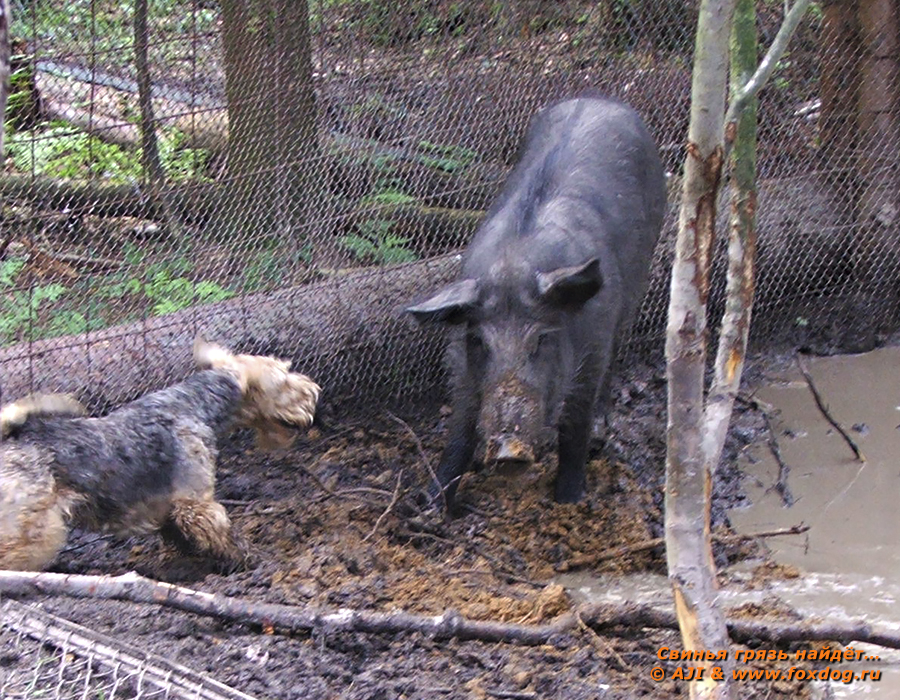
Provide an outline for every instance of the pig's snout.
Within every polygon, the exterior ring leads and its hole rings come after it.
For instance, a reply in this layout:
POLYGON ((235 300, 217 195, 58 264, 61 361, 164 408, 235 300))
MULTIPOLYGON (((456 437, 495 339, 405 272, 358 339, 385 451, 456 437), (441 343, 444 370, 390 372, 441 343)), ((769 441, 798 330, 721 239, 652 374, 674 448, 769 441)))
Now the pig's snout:
POLYGON ((491 438, 488 449, 488 460, 504 466, 530 466, 535 460, 533 447, 514 435, 501 435, 491 438))

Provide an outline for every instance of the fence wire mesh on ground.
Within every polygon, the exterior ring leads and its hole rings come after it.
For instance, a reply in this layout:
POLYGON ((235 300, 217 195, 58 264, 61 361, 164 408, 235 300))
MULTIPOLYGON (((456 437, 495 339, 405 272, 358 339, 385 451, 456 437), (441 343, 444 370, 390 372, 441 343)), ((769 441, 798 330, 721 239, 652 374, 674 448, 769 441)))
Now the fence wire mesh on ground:
POLYGON ((237 700, 253 700, 252 697, 184 667, 43 611, 38 607, 7 600, 0 607, 0 641, 3 647, 3 658, 0 664, 0 697, 8 699, 87 700, 237 700))

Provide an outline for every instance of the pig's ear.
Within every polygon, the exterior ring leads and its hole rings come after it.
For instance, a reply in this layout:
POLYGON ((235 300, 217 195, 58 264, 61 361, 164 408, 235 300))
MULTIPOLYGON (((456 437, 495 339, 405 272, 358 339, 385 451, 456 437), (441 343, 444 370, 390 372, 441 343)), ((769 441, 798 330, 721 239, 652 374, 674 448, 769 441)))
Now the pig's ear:
POLYGON ((429 299, 415 306, 409 307, 406 311, 411 314, 421 323, 432 322, 458 323, 464 320, 469 311, 476 305, 478 298, 478 285, 476 280, 466 279, 449 285, 429 299))
POLYGON ((587 262, 576 266, 559 268, 553 271, 537 273, 537 279, 538 291, 541 301, 554 306, 577 307, 583 304, 599 292, 603 285, 603 279, 598 259, 594 258, 587 262))

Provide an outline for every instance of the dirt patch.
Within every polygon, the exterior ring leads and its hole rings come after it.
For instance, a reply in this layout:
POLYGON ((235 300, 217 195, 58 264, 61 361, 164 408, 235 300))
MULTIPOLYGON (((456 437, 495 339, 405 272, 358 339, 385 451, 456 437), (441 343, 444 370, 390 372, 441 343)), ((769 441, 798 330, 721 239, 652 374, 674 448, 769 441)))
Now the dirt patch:
MULTIPOLYGON (((454 519, 424 518, 416 503, 443 444, 443 418, 405 422, 386 415, 309 431, 290 452, 274 456, 255 453, 247 436, 239 435, 223 443, 217 491, 254 555, 254 568, 227 575, 212 573, 190 561, 172 559, 155 536, 117 542, 78 532, 53 568, 59 572, 116 574, 134 569, 145 575, 182 582, 198 589, 265 602, 383 611, 397 609, 436 615, 452 608, 473 619, 535 623, 550 620, 573 607, 563 588, 553 582, 555 567, 569 560, 648 540, 661 530, 663 383, 657 370, 642 367, 620 383, 608 444, 594 449, 588 471, 588 496, 582 503, 561 505, 552 501, 553 460, 513 478, 482 471, 466 475, 459 492, 462 514, 454 519)), ((648 669, 661 663, 676 668, 678 662, 660 662, 656 654, 661 646, 681 647, 676 632, 621 629, 616 636, 601 637, 585 629, 566 633, 540 647, 439 640, 416 634, 393 636, 327 633, 285 636, 159 608, 112 601, 45 599, 43 608, 96 630, 160 654, 259 698, 580 698, 685 697, 685 682, 653 683, 648 669)), ((615 573, 664 570, 663 553, 658 548, 599 562, 594 570, 615 573)), ((7 655, 0 674, 16 668, 18 658, 7 655)), ((718 500, 734 502, 725 486, 718 500)), ((772 690, 770 697, 797 697, 772 690)))

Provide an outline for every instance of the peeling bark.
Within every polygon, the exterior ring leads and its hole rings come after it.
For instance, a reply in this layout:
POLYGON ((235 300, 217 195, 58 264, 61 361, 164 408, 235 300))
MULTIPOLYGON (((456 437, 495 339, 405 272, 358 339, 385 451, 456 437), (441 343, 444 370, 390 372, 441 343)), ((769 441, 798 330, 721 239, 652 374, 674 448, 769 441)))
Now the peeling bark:
MULTIPOLYGON (((728 59, 728 40, 735 0, 702 0, 698 25, 693 77, 691 116, 678 233, 673 267, 666 346, 668 389, 668 408, 665 515, 668 568, 683 645, 687 651, 730 648, 724 618, 717 602, 717 588, 710 541, 711 476, 705 464, 702 439, 707 332, 706 315, 710 260, 715 230, 716 205, 724 145, 724 105, 728 59)), ((703 673, 703 680, 689 682, 690 698, 728 699, 731 670, 726 662, 722 681, 715 680, 710 672, 703 673)), ((698 662, 703 668, 712 668, 712 661, 698 662)))

